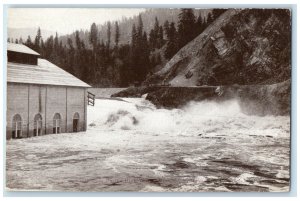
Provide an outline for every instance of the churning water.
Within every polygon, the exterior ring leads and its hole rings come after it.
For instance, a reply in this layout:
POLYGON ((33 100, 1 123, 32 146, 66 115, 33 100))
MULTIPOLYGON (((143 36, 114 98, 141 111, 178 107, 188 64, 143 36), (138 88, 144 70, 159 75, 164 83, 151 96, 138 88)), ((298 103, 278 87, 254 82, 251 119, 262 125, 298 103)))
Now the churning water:
POLYGON ((88 130, 83 133, 72 133, 56 135, 49 135, 33 138, 10 141, 7 144, 7 185, 8 189, 82 191, 183 191, 267 191, 276 192, 289 190, 290 124, 290 116, 249 116, 242 113, 236 100, 229 100, 221 103, 213 102, 191 102, 182 108, 169 110, 165 109, 158 109, 148 101, 141 98, 128 99, 97 99, 94 107, 88 107, 88 130))
MULTIPOLYGON (((251 116, 243 114, 236 99, 223 102, 204 101, 200 102, 190 102, 184 108, 170 110, 164 109, 158 109, 148 101, 143 99, 124 99, 124 101, 99 100, 98 106, 99 112, 95 117, 90 119, 91 124, 95 129, 108 130, 120 133, 130 133, 146 147, 151 147, 148 153, 149 157, 138 164, 145 164, 153 162, 160 164, 154 170, 162 175, 154 185, 148 185, 142 190, 149 191, 285 191, 289 189, 290 120, 289 116, 251 116), (144 142, 144 136, 151 136, 151 140, 144 142), (175 186, 168 186, 169 183, 176 184, 175 186)), ((142 153, 141 158, 146 157, 142 153)))
POLYGON ((289 117, 285 116, 266 116, 262 117, 253 115, 249 116, 242 113, 237 100, 230 100, 222 102, 205 101, 199 102, 191 102, 179 109, 158 109, 150 102, 144 99, 138 98, 128 98, 121 101, 113 100, 97 100, 99 101, 95 108, 88 108, 91 110, 95 110, 94 115, 90 115, 88 120, 91 126, 102 129, 136 130, 142 132, 165 132, 171 135, 176 135, 181 134, 192 135, 199 134, 199 130, 204 134, 212 133, 219 134, 234 135, 238 133, 267 136, 276 136, 289 137, 289 117), (189 133, 185 132, 189 129, 189 133))

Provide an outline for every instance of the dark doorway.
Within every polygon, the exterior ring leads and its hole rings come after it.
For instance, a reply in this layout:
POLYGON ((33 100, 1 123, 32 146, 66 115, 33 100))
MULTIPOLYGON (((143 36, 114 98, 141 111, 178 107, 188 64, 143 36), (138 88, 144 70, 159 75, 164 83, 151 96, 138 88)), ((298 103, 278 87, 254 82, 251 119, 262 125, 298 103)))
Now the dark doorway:
POLYGON ((76 112, 73 117, 73 132, 78 132, 79 130, 79 114, 76 112))
POLYGON ((78 132, 78 119, 73 119, 73 132, 78 132))

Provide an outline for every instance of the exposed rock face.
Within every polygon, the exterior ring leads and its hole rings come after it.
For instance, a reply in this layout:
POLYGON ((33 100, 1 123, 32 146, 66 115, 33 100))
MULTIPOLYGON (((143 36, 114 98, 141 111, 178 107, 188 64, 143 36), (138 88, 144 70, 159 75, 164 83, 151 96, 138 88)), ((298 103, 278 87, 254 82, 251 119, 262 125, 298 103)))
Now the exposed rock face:
POLYGON ((290 78, 291 66, 291 34, 290 11, 285 9, 231 9, 224 13, 216 20, 202 33, 192 41, 182 48, 165 66, 165 67, 146 80, 145 84, 157 84, 168 83, 172 86, 190 86, 213 85, 248 84, 269 84, 281 82, 290 78))
POLYGON ((194 101, 211 100, 218 99, 217 93, 214 91, 218 88, 216 87, 199 87, 201 88, 195 87, 160 87, 156 90, 148 93, 146 99, 151 101, 154 104, 159 107, 170 108, 179 108, 185 105, 190 101, 194 101))

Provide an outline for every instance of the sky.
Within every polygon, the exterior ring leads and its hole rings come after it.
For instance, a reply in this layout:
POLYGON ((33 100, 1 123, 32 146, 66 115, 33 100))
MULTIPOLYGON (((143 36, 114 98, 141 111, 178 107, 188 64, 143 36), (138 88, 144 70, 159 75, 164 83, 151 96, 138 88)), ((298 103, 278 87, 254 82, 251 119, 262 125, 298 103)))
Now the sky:
POLYGON ((107 21, 121 20, 124 17, 129 17, 137 15, 146 9, 134 8, 125 8, 122 9, 118 8, 9 8, 8 11, 8 28, 34 28, 39 27, 45 30, 56 32, 63 34, 68 34, 78 29, 90 29, 91 24, 94 22, 97 24, 102 24, 107 21))

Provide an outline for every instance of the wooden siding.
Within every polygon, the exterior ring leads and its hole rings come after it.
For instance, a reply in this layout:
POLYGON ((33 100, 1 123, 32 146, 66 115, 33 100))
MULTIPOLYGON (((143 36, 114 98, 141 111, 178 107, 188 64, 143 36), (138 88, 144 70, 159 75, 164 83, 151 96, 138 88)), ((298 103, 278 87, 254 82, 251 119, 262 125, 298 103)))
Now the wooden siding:
POLYGON ((59 113, 61 117, 61 125, 60 129, 62 133, 67 131, 66 130, 65 119, 67 118, 66 109, 66 97, 65 92, 66 94, 66 89, 63 87, 61 87, 47 86, 47 103, 46 107, 47 115, 46 113, 47 125, 47 133, 53 133, 53 118, 55 114, 55 113, 59 113))
POLYGON ((69 116, 67 120, 68 133, 69 132, 73 132, 73 119, 74 115, 76 112, 78 113, 80 118, 79 125, 79 130, 84 130, 85 120, 85 112, 84 114, 85 108, 85 90, 83 90, 79 88, 68 88, 67 98, 68 106, 67 108, 69 116), (77 98, 79 97, 82 97, 82 99, 77 98))
POLYGON ((7 87, 7 116, 6 120, 7 136, 8 139, 11 138, 12 128, 12 123, 13 117, 15 114, 19 114, 21 116, 22 120, 22 134, 23 136, 27 136, 28 114, 28 86, 24 85, 12 85, 8 84, 7 87))
POLYGON ((34 123, 34 119, 35 115, 40 114, 42 117, 43 126, 42 127, 41 135, 43 135, 45 134, 45 130, 44 126, 45 122, 45 95, 46 91, 45 87, 43 87, 36 85, 28 85, 29 101, 28 114, 28 121, 29 123, 27 133, 28 137, 34 136, 33 135, 34 123))
POLYGON ((7 120, 6 124, 7 132, 7 139, 11 139, 12 127, 12 119, 15 114, 20 114, 22 118, 22 137, 29 137, 33 136, 34 122, 34 118, 36 114, 40 114, 42 117, 43 126, 41 135, 49 134, 53 134, 53 118, 55 113, 59 113, 61 116, 61 133, 68 132, 73 132, 73 117, 76 111, 78 112, 80 117, 78 131, 86 131, 86 106, 87 108, 86 99, 86 89, 84 88, 67 87, 57 86, 34 85, 22 84, 8 83, 7 88, 7 120))

